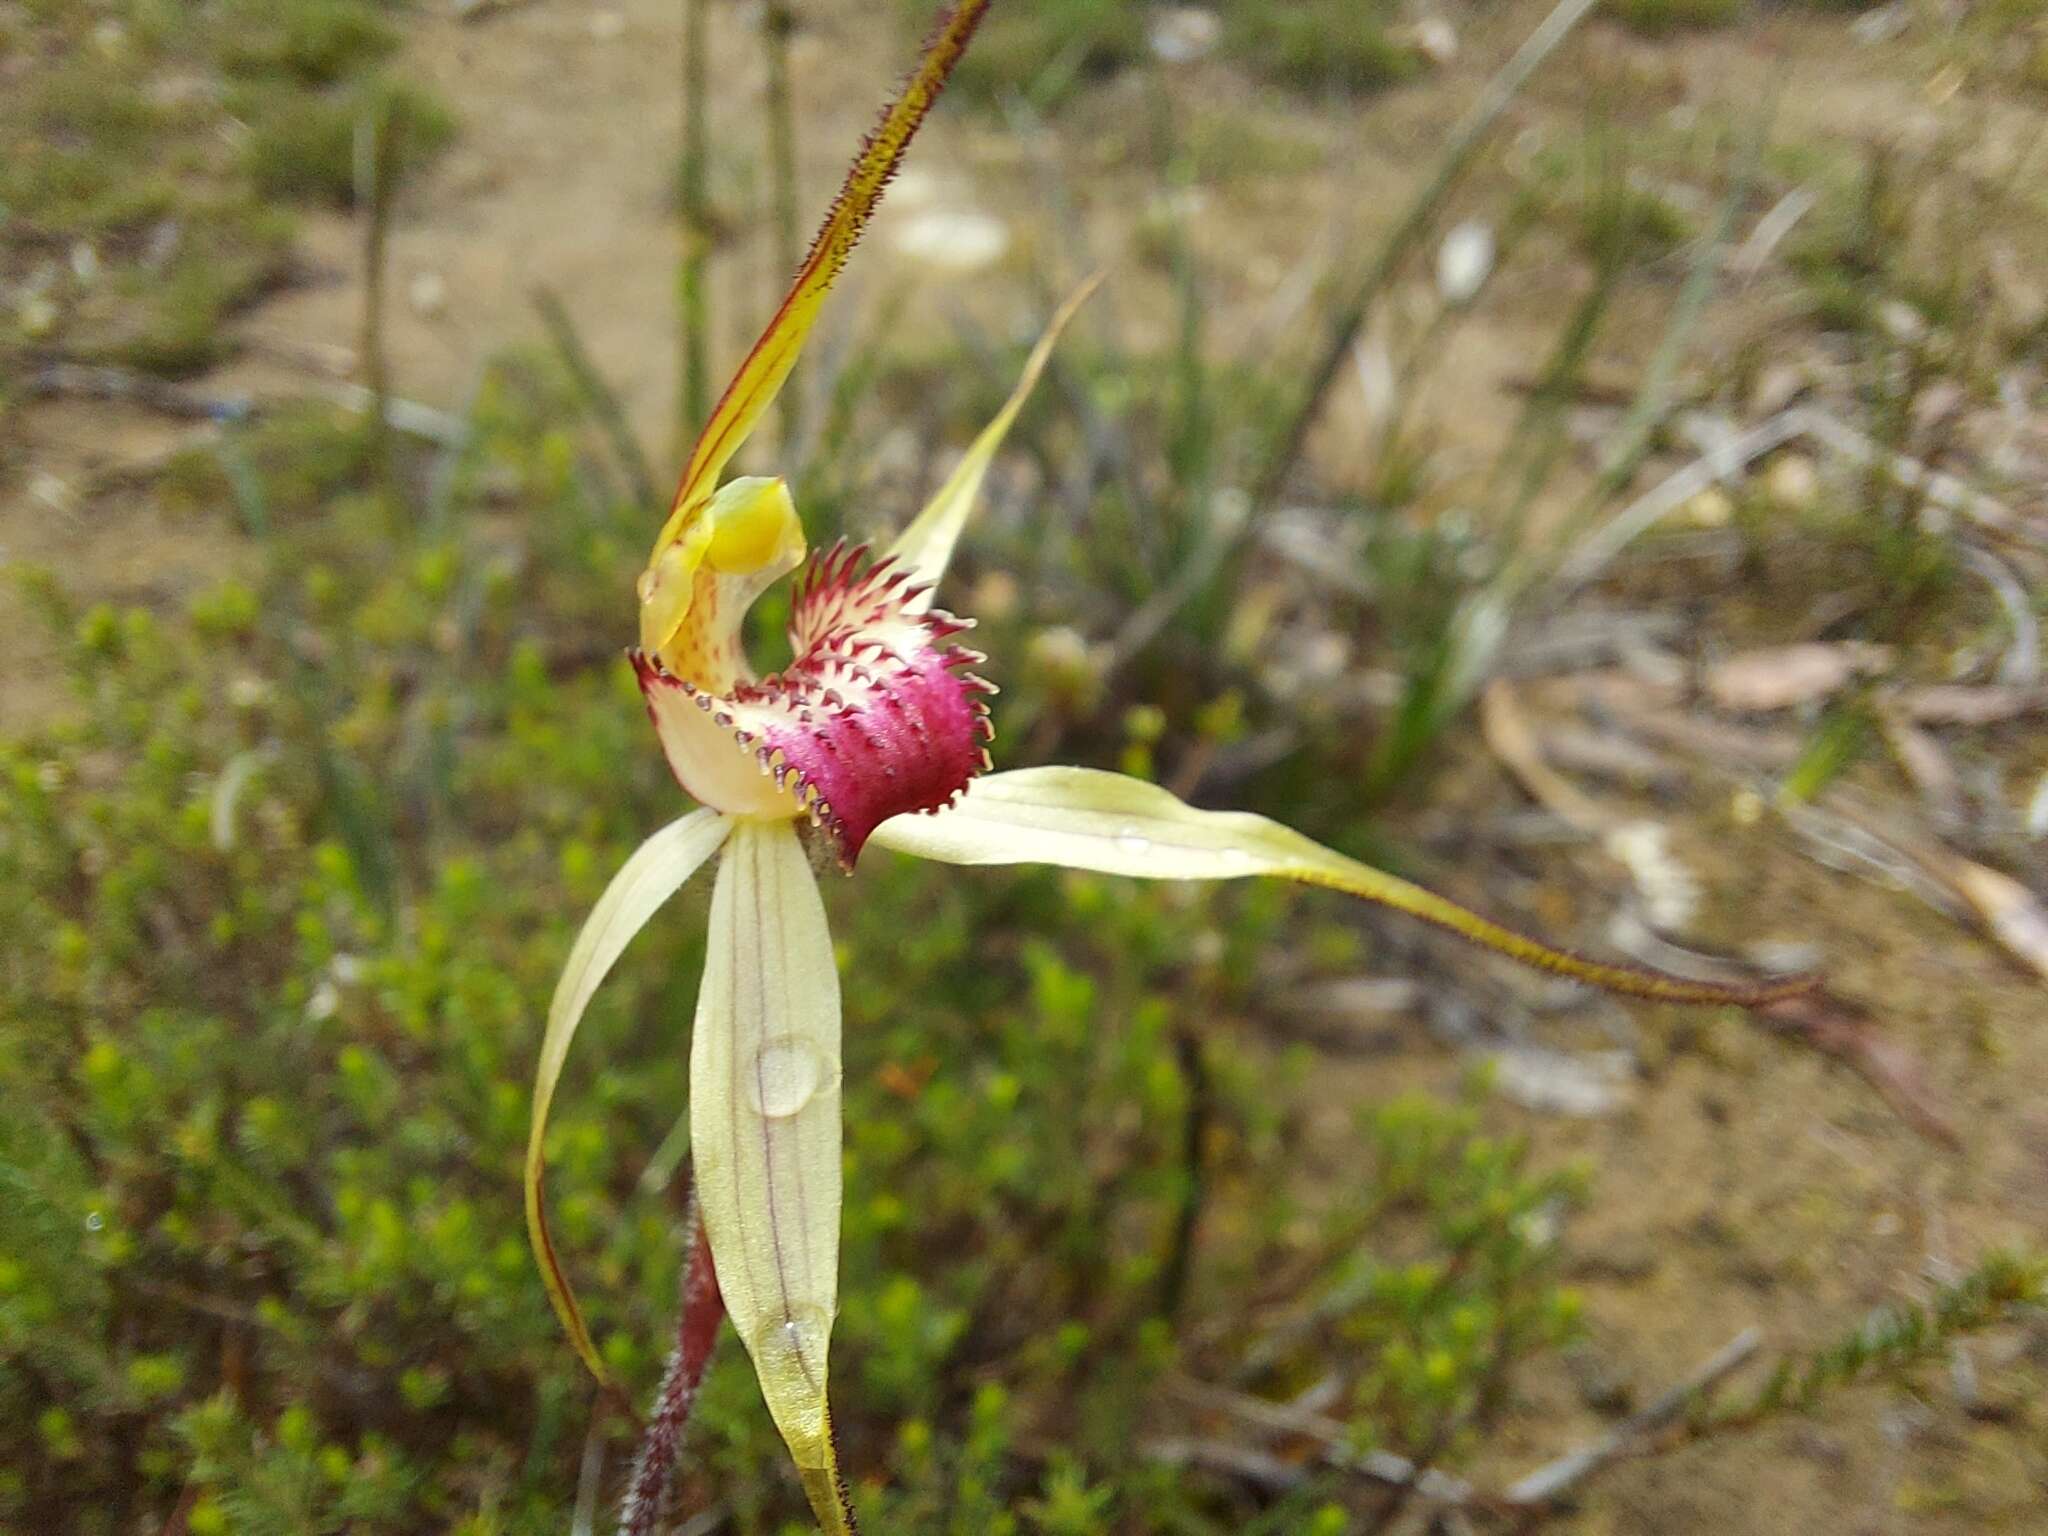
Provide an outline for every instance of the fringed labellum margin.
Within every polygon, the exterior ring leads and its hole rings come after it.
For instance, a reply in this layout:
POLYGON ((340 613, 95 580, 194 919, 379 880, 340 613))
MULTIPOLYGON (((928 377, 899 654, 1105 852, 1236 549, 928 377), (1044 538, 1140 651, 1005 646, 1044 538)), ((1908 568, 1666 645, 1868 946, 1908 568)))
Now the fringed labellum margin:
POLYGON ((672 767, 684 790, 735 813, 786 817, 802 814, 829 835, 842 867, 851 870, 874 827, 896 814, 943 809, 989 764, 987 745, 993 733, 986 702, 994 687, 969 670, 985 658, 948 641, 971 625, 927 604, 928 590, 891 557, 867 565, 865 548, 840 546, 813 558, 795 595, 789 637, 795 659, 783 670, 718 692, 672 673, 644 650, 632 656, 648 708, 672 767))

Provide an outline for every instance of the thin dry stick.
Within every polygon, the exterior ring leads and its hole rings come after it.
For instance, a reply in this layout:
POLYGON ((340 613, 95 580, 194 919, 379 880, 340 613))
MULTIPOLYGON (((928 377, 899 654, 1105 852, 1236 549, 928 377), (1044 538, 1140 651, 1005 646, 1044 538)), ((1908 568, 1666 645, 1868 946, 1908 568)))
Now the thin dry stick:
POLYGON ((53 361, 34 369, 19 385, 28 397, 69 397, 128 402, 178 418, 213 422, 239 422, 249 417, 256 407, 247 396, 217 395, 121 368, 53 361))
POLYGON ((707 352, 706 272, 710 242, 706 162, 707 28, 708 0, 685 0, 681 71, 683 99, 679 201, 680 254, 678 272, 678 308, 680 379, 678 402, 678 454, 686 452, 711 410, 707 352))
MULTIPOLYGON (((1752 1358, 1761 1344, 1761 1330, 1749 1327, 1653 1402, 1596 1440, 1542 1466, 1503 1491, 1487 1490, 1429 1467, 1427 1455, 1415 1461, 1383 1451, 1360 1453, 1350 1444, 1346 1426, 1319 1413, 1186 1378, 1175 1379, 1170 1389, 1196 1406, 1225 1413, 1265 1433, 1302 1436, 1317 1443, 1319 1460, 1329 1467, 1386 1486, 1404 1502, 1418 1496, 1426 1505, 1539 1514, 1612 1463, 1635 1453, 1752 1358)), ((1153 1459, 1200 1464, 1277 1492, 1293 1490, 1308 1480, 1309 1472, 1299 1464, 1251 1447, 1211 1440, 1166 1439, 1142 1448, 1153 1459)))
MULTIPOLYGON (((1325 1414, 1291 1403, 1276 1402, 1231 1388, 1180 1377, 1169 1384, 1171 1390, 1197 1407, 1225 1413, 1259 1430, 1278 1435, 1301 1436, 1318 1445, 1318 1459, 1330 1467, 1389 1487, 1416 1484, 1421 1495, 1430 1504, 1463 1504, 1477 1497, 1472 1487, 1463 1480, 1433 1469, 1421 1468, 1408 1458, 1384 1450, 1358 1451, 1352 1444, 1348 1427, 1325 1414)), ((1160 1442, 1165 1447, 1178 1442, 1160 1442)))
MULTIPOLYGON (((797 207, 797 171, 794 113, 789 60, 790 40, 795 28, 794 8, 789 0, 765 0, 761 23, 767 63, 766 106, 777 278, 774 297, 778 299, 789 275, 794 273, 802 257, 797 207)), ((794 366, 779 400, 783 454, 794 455, 802 438, 804 393, 798 364, 794 366)))
POLYGON ((1833 452, 1860 466, 1877 465, 1900 486, 1921 493, 1930 502, 2002 534, 2025 537, 2036 542, 2048 542, 2048 521, 2024 516, 1953 475, 1933 468, 1903 453, 1890 450, 1824 410, 1813 406, 1793 407, 1799 412, 1803 432, 1833 452))
POLYGON ((1594 579, 1632 542, 1709 485, 1738 477, 1753 461, 1789 442, 1805 438, 1863 468, 1877 463, 1898 484, 1923 494, 1931 503, 1998 533, 2030 533, 2024 519, 2010 508, 1959 479, 1901 453, 1893 453, 1825 411, 1809 405, 1793 405, 1731 439, 1713 445, 1580 540, 1560 566, 1556 579, 1557 590, 1566 594, 1594 579))
MULTIPOLYGON (((470 429, 467 419, 415 400, 393 395, 384 394, 381 420, 393 431, 445 447, 458 447, 467 441, 470 429)), ((375 396, 366 387, 345 382, 336 382, 318 387, 318 393, 352 411, 367 414, 375 410, 375 396)))
POLYGON ((1794 410, 1784 410, 1733 438, 1716 444, 1619 511, 1612 519, 1585 535, 1561 564, 1556 579, 1559 590, 1567 593, 1593 579, 1634 539, 1714 483, 1739 476, 1750 464, 1797 435, 1800 423, 1794 410))
POLYGON ((1761 1331, 1753 1325, 1740 1333, 1687 1377, 1598 1439, 1543 1466, 1510 1486, 1505 1493, 1506 1502, 1526 1506, 1546 1506, 1675 1421, 1695 1402, 1752 1359, 1761 1343, 1761 1331))
POLYGON ((1256 480, 1253 498, 1255 505, 1266 507, 1279 493, 1300 454, 1308 432, 1352 348, 1372 306, 1398 266, 1425 234, 1438 207, 1472 162, 1497 122, 1534 72, 1590 12, 1598 0, 1562 0, 1488 84, 1452 134, 1429 179, 1387 237, 1348 301, 1336 312, 1328 339, 1301 399, 1279 433, 1256 480))
POLYGON ((1994 681, 2000 686, 2021 689, 2031 688, 2040 678, 2040 626, 2034 612, 2032 595, 2010 568, 1983 546, 1966 541, 1960 546, 1963 560, 1991 590, 2001 606, 2014 637, 1997 670, 1994 681))
POLYGON ((388 373, 384 342, 384 309, 390 196, 394 157, 395 122, 389 98, 380 94, 355 124, 353 174, 355 195, 362 212, 363 305, 360 326, 359 352, 363 383, 371 400, 367 424, 370 467, 374 483, 388 487, 391 470, 390 439, 387 420, 388 373))

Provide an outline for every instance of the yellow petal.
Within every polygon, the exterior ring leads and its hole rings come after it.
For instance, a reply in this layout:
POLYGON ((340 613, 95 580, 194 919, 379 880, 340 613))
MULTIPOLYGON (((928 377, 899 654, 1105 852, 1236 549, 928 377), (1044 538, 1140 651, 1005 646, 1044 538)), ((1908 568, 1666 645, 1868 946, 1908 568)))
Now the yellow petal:
POLYGON ((953 807, 935 814, 897 816, 876 828, 873 843, 943 862, 965 865, 1041 863, 1125 876, 1193 881, 1263 875, 1330 887, 1413 915, 1524 963, 1618 992, 1673 1002, 1755 1004, 1810 989, 1809 977, 1751 987, 1720 985, 1582 958, 1514 932, 1419 886, 1346 857, 1262 816, 1193 809, 1156 785, 1115 774, 1079 768, 1045 766, 976 778, 953 807))
POLYGON ((719 813, 705 808, 682 818, 653 834, 633 854, 607 887, 576 939, 554 993, 543 1038, 534 1093, 524 1178, 529 1234, 550 1298, 576 1350, 600 1382, 609 1382, 550 1239, 543 1201, 544 1139, 551 1102, 569 1047, 595 991, 635 934, 719 847, 732 825, 719 813))
MULTIPOLYGON (((936 584, 943 575, 996 452, 1040 376, 1065 325, 1100 283, 1103 275, 1098 273, 1085 280, 1055 313, 1029 357, 1015 387, 999 413, 979 435, 950 476, 888 551, 922 583, 936 584)), ((917 599, 917 612, 930 605, 930 592, 917 599)))
POLYGON ((793 1456, 820 1520, 834 1530, 841 1516, 826 1389, 828 1347, 835 1311, 841 1203, 841 1078, 839 985, 823 907, 808 860, 787 822, 736 821, 714 888, 707 955, 692 1041, 690 1126, 697 1196, 725 1304, 756 1368, 766 1403, 793 1456))
POLYGON ((687 461, 669 519, 655 545, 655 555, 679 536, 689 517, 710 494, 719 474, 772 404, 789 373, 833 283, 839 275, 910 142, 931 109, 990 0, 961 0, 927 43, 917 69, 882 116, 850 170, 784 300, 719 401, 687 461))

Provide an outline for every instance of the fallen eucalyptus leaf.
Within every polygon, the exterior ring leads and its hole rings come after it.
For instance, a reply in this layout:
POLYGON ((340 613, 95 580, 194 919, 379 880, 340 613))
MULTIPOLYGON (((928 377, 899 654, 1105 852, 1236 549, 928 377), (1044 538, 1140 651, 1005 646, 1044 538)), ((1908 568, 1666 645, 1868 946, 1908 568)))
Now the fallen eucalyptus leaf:
POLYGON ((1944 1106, 1927 1085, 1924 1066, 1917 1055, 1881 1033, 1867 1012, 1821 988, 1756 1008, 1752 1013, 1766 1028, 1795 1038, 1845 1063, 1863 1076, 1908 1124, 1925 1136, 1954 1148, 1961 1144, 1944 1106))
POLYGON ((1823 699, 1841 690, 1857 677, 1885 671, 1893 664, 1892 648, 1861 642, 1826 643, 1810 642, 1741 653, 1715 665, 1706 672, 1705 689, 1714 703, 1724 709, 1743 712, 1772 712, 1823 699))
POLYGON ((1946 872, 1949 880, 1998 942, 2033 972, 2048 981, 2048 908, 2021 882, 1986 866, 1957 857, 1946 872))

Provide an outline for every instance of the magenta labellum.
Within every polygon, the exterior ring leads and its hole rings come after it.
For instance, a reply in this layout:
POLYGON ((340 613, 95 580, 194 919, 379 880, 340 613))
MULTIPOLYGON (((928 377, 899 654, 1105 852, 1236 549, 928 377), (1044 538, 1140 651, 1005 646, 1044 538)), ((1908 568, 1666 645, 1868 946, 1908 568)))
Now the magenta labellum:
POLYGON ((794 596, 789 635, 794 658, 786 668, 719 693, 668 672, 654 656, 635 650, 632 658, 657 731, 681 787, 707 803, 771 816, 764 795, 785 815, 804 814, 830 837, 841 866, 851 871, 873 828, 894 815, 940 809, 954 802, 974 775, 987 767, 993 729, 985 701, 995 687, 969 670, 986 658, 949 641, 972 624, 924 603, 929 588, 892 557, 869 563, 867 547, 842 543, 809 560, 794 596), (721 738, 721 751, 710 750, 709 731, 721 738))

